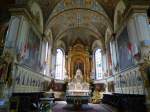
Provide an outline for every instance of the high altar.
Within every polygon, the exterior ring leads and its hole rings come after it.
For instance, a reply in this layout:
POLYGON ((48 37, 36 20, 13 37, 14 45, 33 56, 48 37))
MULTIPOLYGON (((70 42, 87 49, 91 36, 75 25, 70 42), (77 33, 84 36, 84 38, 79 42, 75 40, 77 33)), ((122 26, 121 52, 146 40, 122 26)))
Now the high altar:
POLYGON ((66 68, 69 79, 68 85, 67 86, 66 95, 66 99, 67 103, 77 105, 83 104, 87 104, 89 101, 91 91, 90 88, 89 82, 91 70, 91 64, 92 66, 90 55, 87 47, 82 44, 78 39, 75 43, 77 43, 71 47, 70 47, 66 61, 66 68))
POLYGON ((89 101, 91 92, 89 82, 88 84, 85 80, 84 82, 83 79, 82 73, 80 69, 77 69, 76 74, 74 78, 71 82, 68 83, 66 94, 66 99, 67 103, 76 105, 87 104, 89 101))
POLYGON ((89 83, 83 81, 82 73, 80 69, 77 69, 75 77, 72 81, 68 83, 67 92, 66 92, 68 96, 89 96, 90 94, 90 88, 89 83))

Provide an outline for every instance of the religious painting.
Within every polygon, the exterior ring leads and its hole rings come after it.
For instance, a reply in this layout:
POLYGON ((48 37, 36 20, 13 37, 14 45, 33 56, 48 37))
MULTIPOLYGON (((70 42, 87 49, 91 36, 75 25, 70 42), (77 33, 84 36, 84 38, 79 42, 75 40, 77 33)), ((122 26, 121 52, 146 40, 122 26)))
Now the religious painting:
POLYGON ((9 48, 7 49, 11 48, 14 48, 16 43, 16 39, 18 38, 18 33, 19 25, 21 21, 21 18, 13 16, 12 18, 11 16, 11 19, 8 30, 6 36, 5 44, 5 48, 9 48))
POLYGON ((25 53, 23 57, 23 64, 35 70, 38 70, 39 68, 40 59, 39 61, 40 46, 40 40, 36 35, 32 29, 30 29, 29 34, 29 35, 26 40, 25 44, 24 49, 23 49, 25 53))
POLYGON ((128 68, 134 65, 134 61, 132 55, 132 51, 131 44, 129 40, 128 32, 127 31, 127 27, 125 27, 117 40, 118 45, 119 59, 119 65, 121 70, 123 70, 128 68))
POLYGON ((112 74, 112 55, 110 49, 110 45, 108 43, 107 48, 107 52, 106 50, 107 56, 107 60, 108 66, 107 70, 109 74, 110 77, 112 74))

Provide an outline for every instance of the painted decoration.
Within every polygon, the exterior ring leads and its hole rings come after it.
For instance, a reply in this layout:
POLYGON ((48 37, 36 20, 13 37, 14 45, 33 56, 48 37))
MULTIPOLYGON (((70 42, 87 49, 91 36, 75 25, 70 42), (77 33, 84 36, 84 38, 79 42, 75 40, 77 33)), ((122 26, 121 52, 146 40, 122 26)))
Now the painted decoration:
POLYGON ((21 19, 18 17, 12 16, 10 22, 7 34, 6 33, 5 47, 6 48, 11 49, 9 48, 14 48, 16 43, 16 40, 18 36, 19 28, 21 19))
POLYGON ((58 4, 57 5, 53 11, 51 17, 52 17, 65 10, 66 10, 78 7, 79 8, 85 8, 85 7, 95 11, 104 13, 105 15, 105 13, 101 5, 99 5, 99 3, 95 0, 63 0, 58 4))
POLYGON ((26 40, 25 43, 24 48, 23 46, 24 53, 25 53, 23 57, 23 61, 22 61, 24 65, 26 65, 34 70, 38 70, 40 66, 39 54, 40 50, 40 40, 36 35, 32 29, 29 30, 29 35, 26 40))
POLYGON ((132 66, 133 65, 134 65, 132 54, 131 46, 132 46, 129 40, 128 32, 127 31, 127 27, 124 28, 124 29, 117 40, 118 45, 119 59, 119 65, 121 70, 123 70, 127 68, 132 66))

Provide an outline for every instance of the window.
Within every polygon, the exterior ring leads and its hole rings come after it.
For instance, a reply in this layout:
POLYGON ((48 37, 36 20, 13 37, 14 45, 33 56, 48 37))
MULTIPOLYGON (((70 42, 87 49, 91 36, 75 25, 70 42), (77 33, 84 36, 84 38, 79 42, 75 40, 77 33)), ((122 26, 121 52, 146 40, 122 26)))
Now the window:
POLYGON ((57 49, 56 60, 56 66, 55 79, 62 80, 64 80, 64 58, 63 51, 61 49, 57 49))
POLYGON ((45 55, 45 59, 44 60, 46 61, 44 61, 46 65, 45 66, 44 70, 44 74, 49 75, 48 70, 49 72, 48 63, 48 52, 49 48, 48 43, 47 41, 45 44, 45 52, 44 50, 45 55))
POLYGON ((96 64, 95 68, 96 72, 95 71, 96 75, 96 80, 102 79, 102 60, 101 49, 97 49, 95 52, 95 64, 96 64))

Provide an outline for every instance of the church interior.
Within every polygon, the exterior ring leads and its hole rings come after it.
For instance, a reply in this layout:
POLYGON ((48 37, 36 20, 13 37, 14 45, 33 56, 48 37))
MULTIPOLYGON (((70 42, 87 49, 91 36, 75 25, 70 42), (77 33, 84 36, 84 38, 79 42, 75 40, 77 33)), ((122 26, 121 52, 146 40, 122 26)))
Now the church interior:
POLYGON ((0 3, 0 112, 150 112, 150 0, 1 0, 0 3))

